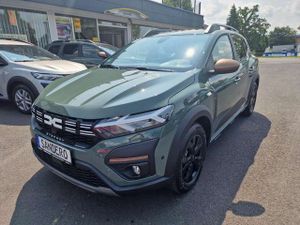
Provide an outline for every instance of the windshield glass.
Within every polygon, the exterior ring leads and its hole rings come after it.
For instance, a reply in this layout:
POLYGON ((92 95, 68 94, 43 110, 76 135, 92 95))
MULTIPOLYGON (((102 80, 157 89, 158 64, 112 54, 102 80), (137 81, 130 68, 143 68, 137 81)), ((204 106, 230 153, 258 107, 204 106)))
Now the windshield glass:
POLYGON ((111 45, 105 44, 101 44, 103 43, 99 44, 99 48, 100 46, 102 50, 103 48, 103 50, 111 55, 115 53, 115 52, 119 50, 118 48, 111 45))
POLYGON ((39 47, 31 45, 0 45, 0 52, 6 57, 10 60, 16 62, 36 61, 43 60, 53 60, 58 59, 60 58, 43 49, 39 47))
POLYGON ((107 68, 108 66, 117 68, 126 67, 156 69, 168 69, 174 71, 188 70, 196 67, 203 52, 204 47, 208 39, 208 35, 199 34, 194 35, 181 35, 159 36, 155 36, 141 39, 134 42, 121 50, 115 55, 107 59, 102 66, 107 68))

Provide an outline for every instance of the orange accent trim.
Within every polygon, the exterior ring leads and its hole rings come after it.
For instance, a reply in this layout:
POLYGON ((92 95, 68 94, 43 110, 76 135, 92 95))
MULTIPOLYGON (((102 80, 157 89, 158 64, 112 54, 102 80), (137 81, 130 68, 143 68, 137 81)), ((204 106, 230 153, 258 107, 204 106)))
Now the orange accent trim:
POLYGON ((111 164, 122 163, 134 162, 135 161, 148 160, 148 155, 144 155, 142 156, 131 157, 115 158, 109 159, 109 163, 111 164))

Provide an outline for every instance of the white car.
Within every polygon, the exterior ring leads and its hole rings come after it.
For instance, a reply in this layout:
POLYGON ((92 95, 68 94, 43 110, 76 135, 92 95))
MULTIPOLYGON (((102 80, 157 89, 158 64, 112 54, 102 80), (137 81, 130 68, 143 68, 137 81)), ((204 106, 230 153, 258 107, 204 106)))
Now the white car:
POLYGON ((65 60, 62 60, 57 56, 45 50, 30 43, 22 41, 9 39, 0 39, 0 99, 7 99, 13 101, 19 110, 24 113, 30 113, 32 103, 42 90, 51 82, 61 77, 87 69, 85 65, 65 60))

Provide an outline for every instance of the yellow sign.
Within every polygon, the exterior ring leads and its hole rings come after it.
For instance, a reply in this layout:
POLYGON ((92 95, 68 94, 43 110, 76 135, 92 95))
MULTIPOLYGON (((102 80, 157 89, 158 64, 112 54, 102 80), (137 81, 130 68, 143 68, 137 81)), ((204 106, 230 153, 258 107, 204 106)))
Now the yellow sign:
POLYGON ((8 14, 9 20, 10 25, 15 26, 17 26, 17 21, 16 14, 14 10, 7 10, 8 14))
POLYGON ((80 18, 73 18, 74 28, 75 32, 81 32, 81 23, 80 18))

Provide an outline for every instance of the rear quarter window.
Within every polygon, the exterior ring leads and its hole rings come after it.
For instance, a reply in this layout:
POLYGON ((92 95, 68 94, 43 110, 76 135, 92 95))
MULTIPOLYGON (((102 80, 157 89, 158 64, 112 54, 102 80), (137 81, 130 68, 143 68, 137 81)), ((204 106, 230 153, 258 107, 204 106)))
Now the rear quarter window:
POLYGON ((59 52, 61 45, 53 45, 49 47, 48 51, 50 51, 52 53, 57 55, 59 52))
POLYGON ((241 37, 237 35, 233 35, 231 36, 232 38, 235 50, 236 55, 236 59, 240 61, 241 61, 247 58, 248 51, 248 47, 244 39, 241 37))
POLYGON ((79 56, 79 45, 77 44, 66 44, 63 49, 63 53, 64 55, 73 56, 79 56))

